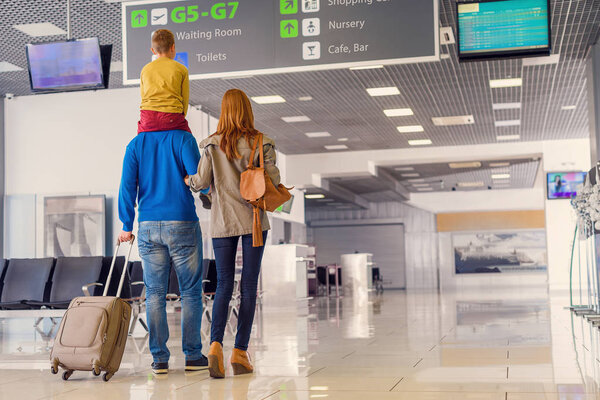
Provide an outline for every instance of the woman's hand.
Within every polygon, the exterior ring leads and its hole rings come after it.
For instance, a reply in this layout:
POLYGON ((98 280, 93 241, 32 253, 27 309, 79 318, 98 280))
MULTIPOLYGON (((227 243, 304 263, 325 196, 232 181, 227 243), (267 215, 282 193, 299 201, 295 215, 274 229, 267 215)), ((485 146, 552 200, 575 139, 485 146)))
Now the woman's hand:
POLYGON ((187 186, 190 186, 190 177, 191 176, 187 175, 184 177, 184 181, 187 186))

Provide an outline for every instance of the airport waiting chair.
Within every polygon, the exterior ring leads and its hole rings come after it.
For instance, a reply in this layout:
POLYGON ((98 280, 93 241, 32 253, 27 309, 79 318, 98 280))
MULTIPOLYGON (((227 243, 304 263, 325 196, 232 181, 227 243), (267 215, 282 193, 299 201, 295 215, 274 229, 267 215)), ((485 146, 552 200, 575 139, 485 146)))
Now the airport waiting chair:
POLYGON ((212 304, 216 293, 217 283, 217 275, 216 264, 215 260, 209 259, 203 259, 203 279, 202 283, 203 293, 202 301, 203 299, 203 313, 206 317, 208 322, 211 323, 212 321, 212 304))
POLYGON ((181 296, 178 279, 175 269, 171 263, 169 280, 168 287, 167 296, 167 300, 175 302, 180 300, 181 296))
POLYGON ((143 270, 141 261, 135 261, 130 263, 129 270, 129 274, 131 283, 131 298, 143 301, 145 298, 145 288, 143 280, 143 270))
POLYGON ((52 309, 67 309, 70 303, 73 298, 82 296, 101 295, 102 293, 104 284, 100 282, 103 261, 103 257, 99 256, 95 257, 61 257, 56 260, 56 264, 52 278, 50 294, 48 301, 26 301, 25 303, 37 308, 44 307, 52 309))
POLYGON ((2 259, 0 262, 0 298, 1 298, 4 282, 4 278, 6 273, 6 269, 8 262, 6 259, 2 259))
POLYGON ((373 285, 377 293, 383 293, 384 289, 383 284, 383 277, 378 267, 374 267, 373 269, 372 267, 372 279, 373 285))
MULTIPOLYGON (((113 273, 111 277, 111 281, 109 284, 108 296, 115 296, 117 292, 121 276, 125 262, 125 256, 118 256, 115 261, 115 265, 113 273)), ((132 296, 129 271, 126 271, 122 290, 119 298, 130 300, 132 296)), ((113 258, 111 255, 107 257, 103 257, 102 270, 99 282, 106 283, 113 258)), ((103 294, 98 292, 98 295, 103 294)), ((104 288, 102 288, 102 293, 104 288)))
POLYGON ((53 258, 44 258, 40 259, 11 259, 5 268, 3 283, 3 288, 0 299, 0 309, 5 310, 22 310, 40 308, 40 306, 28 304, 26 303, 30 301, 42 303, 48 299, 48 291, 46 290, 50 283, 56 260, 53 258))

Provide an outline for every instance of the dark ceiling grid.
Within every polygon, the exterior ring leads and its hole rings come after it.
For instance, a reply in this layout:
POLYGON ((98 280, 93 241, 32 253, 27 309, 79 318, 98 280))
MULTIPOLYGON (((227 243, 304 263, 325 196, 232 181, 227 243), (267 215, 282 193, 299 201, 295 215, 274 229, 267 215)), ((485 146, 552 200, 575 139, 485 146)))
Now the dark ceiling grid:
MULTIPOLYGON (((443 146, 496 143, 496 135, 520 133, 522 141, 579 138, 588 137, 587 102, 585 92, 585 58, 598 34, 600 18, 600 0, 551 0, 554 53, 562 55, 559 65, 522 66, 522 60, 458 63, 456 44, 442 46, 442 53, 451 57, 434 63, 387 66, 383 69, 352 71, 346 69, 274 75, 230 80, 216 79, 192 82, 192 102, 217 117, 222 94, 230 87, 239 87, 252 96, 264 94, 281 94, 288 102, 278 105, 254 105, 259 128, 277 139, 279 149, 288 154, 324 152, 324 144, 340 144, 336 139, 345 137, 349 139, 345 144, 352 150, 408 148, 408 139, 430 138, 435 146, 443 146), (431 117, 474 114, 475 125, 444 127, 432 126, 431 117), (522 72, 523 88, 494 89, 490 96, 489 81, 491 76, 503 77, 522 72), (386 86, 391 82, 399 86, 400 96, 372 98, 364 91, 367 86, 386 86), (389 118, 383 114, 383 108, 412 108, 415 116, 389 118), (521 99, 522 110, 492 111, 492 102, 517 102, 521 99), (495 128, 494 120, 512 119, 518 113, 521 117, 521 127, 495 128), (396 125, 424 125, 425 133, 403 134, 397 132, 396 125), (289 124, 282 121, 281 116, 307 115, 313 122, 289 124), (303 134, 311 131, 329 131, 332 138, 309 139, 303 134), (297 97, 311 95, 314 101, 299 102, 297 97), (562 111, 562 105, 577 105, 576 110, 562 111)), ((27 42, 61 40, 64 36, 32 38, 13 28, 14 24, 50 22, 66 30, 66 1, 0 0, 0 32, 5 40, 0 43, 0 61, 9 61, 25 70, 0 74, 0 94, 30 95, 24 47, 27 42)), ((121 61, 121 4, 95 0, 71 0, 73 37, 99 37, 102 43, 114 44, 113 60, 121 61)), ((451 26, 456 36, 455 0, 440 0, 440 26, 451 26)), ((122 73, 112 72, 110 88, 121 88, 122 73)))

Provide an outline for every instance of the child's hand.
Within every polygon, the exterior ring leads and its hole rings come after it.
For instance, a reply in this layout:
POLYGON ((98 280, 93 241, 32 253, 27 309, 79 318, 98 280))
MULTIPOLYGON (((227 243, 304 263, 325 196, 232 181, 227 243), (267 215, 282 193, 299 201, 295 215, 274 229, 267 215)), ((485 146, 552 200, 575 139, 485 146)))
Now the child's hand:
POLYGON ((189 181, 190 177, 191 176, 187 175, 184 177, 184 181, 187 186, 190 186, 190 182, 189 181))

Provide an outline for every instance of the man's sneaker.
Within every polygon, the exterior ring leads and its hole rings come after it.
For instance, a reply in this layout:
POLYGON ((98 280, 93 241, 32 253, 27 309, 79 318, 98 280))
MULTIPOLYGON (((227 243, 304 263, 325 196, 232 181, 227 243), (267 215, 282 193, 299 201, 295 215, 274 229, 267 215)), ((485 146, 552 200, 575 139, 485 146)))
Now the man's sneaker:
POLYGON ((191 372, 192 371, 197 371, 204 370, 208 369, 208 360, 203 354, 200 359, 194 360, 186 360, 185 367, 185 371, 191 372))
POLYGON ((153 362, 152 365, 152 369, 153 373, 158 374, 167 374, 169 368, 168 363, 159 363, 153 362))

